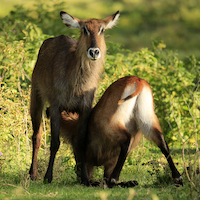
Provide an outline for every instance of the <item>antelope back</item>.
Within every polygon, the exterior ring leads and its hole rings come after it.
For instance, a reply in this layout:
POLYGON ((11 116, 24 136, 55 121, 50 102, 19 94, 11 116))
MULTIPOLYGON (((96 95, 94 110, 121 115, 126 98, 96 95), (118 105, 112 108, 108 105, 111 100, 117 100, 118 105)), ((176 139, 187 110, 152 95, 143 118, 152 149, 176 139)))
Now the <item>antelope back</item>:
POLYGON ((152 92, 150 87, 148 83, 144 80, 133 76, 128 77, 124 77, 120 79, 115 82, 108 88, 99 101, 93 110, 90 122, 92 125, 89 127, 96 130, 91 130, 91 132, 98 132, 98 130, 102 130, 105 135, 117 141, 121 133, 118 131, 121 129, 125 129, 133 135, 133 136, 140 131, 147 137, 151 137, 152 127, 156 126, 160 131, 161 129, 154 111, 153 98, 152 92))

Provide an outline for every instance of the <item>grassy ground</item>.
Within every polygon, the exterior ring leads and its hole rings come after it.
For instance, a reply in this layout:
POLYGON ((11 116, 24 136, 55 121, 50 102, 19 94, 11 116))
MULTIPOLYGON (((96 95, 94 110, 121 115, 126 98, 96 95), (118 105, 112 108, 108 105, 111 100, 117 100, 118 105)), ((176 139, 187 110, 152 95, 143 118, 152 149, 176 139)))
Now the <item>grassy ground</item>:
MULTIPOLYGON (((102 199, 102 200, 106 199, 110 200, 115 199, 139 199, 194 199, 198 199, 198 194, 196 193, 194 188, 192 189, 184 173, 184 167, 181 156, 181 149, 172 149, 172 154, 175 162, 184 179, 184 187, 178 187, 175 186, 171 177, 171 173, 164 157, 158 148, 145 140, 142 141, 142 142, 128 158, 125 164, 120 177, 120 181, 137 180, 139 185, 133 188, 123 188, 117 187, 110 189, 104 189, 103 184, 99 187, 85 187, 79 184, 76 179, 76 175, 74 169, 75 164, 71 153, 67 145, 62 145, 58 153, 54 168, 54 178, 51 184, 43 184, 43 178, 47 167, 48 159, 48 150, 46 154, 41 150, 38 163, 38 180, 35 182, 31 181, 28 175, 29 164, 27 164, 25 170, 20 170, 24 167, 16 166, 12 166, 14 170, 10 169, 9 160, 5 158, 4 162, 1 162, 1 168, 5 170, 1 170, 0 199, 77 199, 102 199)), ((95 172, 95 179, 98 180, 102 178, 103 174, 103 168, 98 168, 95 172)))
POLYGON ((75 200, 92 199, 110 199, 108 200, 117 199, 132 199, 128 196, 136 196, 134 199, 173 199, 188 199, 183 197, 186 196, 184 187, 182 188, 175 188, 170 186, 166 188, 161 188, 157 187, 153 188, 146 187, 146 188, 140 186, 134 189, 120 188, 115 188, 111 190, 106 190, 94 188, 83 188, 82 186, 74 185, 64 185, 52 184, 47 186, 40 184, 35 184, 31 183, 29 189, 25 190, 19 186, 17 187, 12 185, 4 186, 8 188, 6 191, 3 187, 2 191, 3 195, 1 195, 2 199, 6 198, 9 199, 71 199, 75 200), (9 195, 4 194, 8 191, 9 195))

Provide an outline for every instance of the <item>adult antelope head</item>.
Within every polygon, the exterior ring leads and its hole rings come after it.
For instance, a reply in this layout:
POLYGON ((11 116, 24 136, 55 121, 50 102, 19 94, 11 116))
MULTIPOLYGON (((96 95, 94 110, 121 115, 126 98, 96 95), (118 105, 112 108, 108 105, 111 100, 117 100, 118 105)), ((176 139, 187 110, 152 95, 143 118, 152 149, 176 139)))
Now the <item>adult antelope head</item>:
POLYGON ((105 48, 104 31, 113 27, 116 23, 118 19, 119 15, 119 11, 117 11, 114 15, 110 16, 103 20, 92 19, 86 20, 81 20, 68 14, 68 13, 61 11, 60 14, 64 24, 69 27, 72 28, 77 28, 81 30, 81 34, 79 38, 78 48, 80 45, 80 49, 79 49, 81 54, 86 56, 90 59, 94 61, 98 59, 103 55, 101 54, 105 54, 105 48))

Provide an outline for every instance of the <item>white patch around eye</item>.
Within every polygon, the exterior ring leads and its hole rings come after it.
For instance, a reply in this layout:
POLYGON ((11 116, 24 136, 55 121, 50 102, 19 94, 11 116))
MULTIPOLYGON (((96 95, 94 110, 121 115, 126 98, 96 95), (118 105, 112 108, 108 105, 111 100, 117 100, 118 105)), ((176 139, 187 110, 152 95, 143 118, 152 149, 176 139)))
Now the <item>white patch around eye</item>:
POLYGON ((86 25, 85 26, 84 28, 88 35, 90 35, 90 33, 86 25))
POLYGON ((98 33, 99 36, 103 31, 104 33, 104 27, 101 26, 100 31, 98 33))
POLYGON ((62 14, 62 19, 63 23, 67 25, 68 27, 73 28, 80 28, 79 22, 75 19, 70 16, 69 14, 65 13, 66 14, 62 14))

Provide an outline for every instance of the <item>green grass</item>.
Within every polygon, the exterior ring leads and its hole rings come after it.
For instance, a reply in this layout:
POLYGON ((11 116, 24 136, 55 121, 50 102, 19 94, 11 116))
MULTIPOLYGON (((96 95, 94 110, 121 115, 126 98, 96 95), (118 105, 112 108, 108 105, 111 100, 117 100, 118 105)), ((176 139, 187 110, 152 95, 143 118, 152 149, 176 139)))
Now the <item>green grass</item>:
MULTIPOLYGON (((123 199, 121 200, 127 199, 132 191, 131 189, 123 188, 104 189, 98 188, 86 188, 82 186, 74 185, 60 185, 56 184, 46 185, 41 184, 31 183, 29 189, 25 190, 19 186, 18 187, 10 185, 1 188, 2 194, 7 192, 8 194, 1 195, 1 198, 20 199, 74 199, 72 200, 106 199, 102 196, 107 196, 107 199, 111 200, 118 199, 123 199), (3 188, 8 188, 7 190, 3 188)), ((134 196, 137 196, 133 199, 152 199, 153 196, 157 196, 160 199, 188 199, 181 197, 187 196, 184 187, 180 188, 168 187, 164 188, 154 187, 155 188, 137 186, 139 187, 134 188, 134 196)))
MULTIPOLYGON (((13 170, 8 166, 11 161, 6 158, 1 163, 1 169, 0 174, 1 178, 0 191, 0 199, 77 199, 83 200, 84 199, 106 199, 110 200, 115 199, 127 199, 133 192, 136 199, 157 199, 155 198, 164 199, 193 199, 198 198, 198 194, 196 193, 194 188, 191 187, 185 175, 181 154, 181 149, 172 149, 172 155, 179 171, 183 174, 184 183, 184 187, 175 187, 172 180, 170 171, 165 158, 156 146, 144 139, 142 142, 127 159, 121 173, 120 181, 137 180, 139 185, 133 188, 123 188, 117 187, 110 189, 104 189, 103 184, 99 187, 86 187, 79 184, 76 179, 76 175, 74 169, 75 163, 70 150, 67 145, 63 144, 58 152, 54 168, 54 178, 51 184, 43 184, 43 178, 47 167, 49 151, 45 155, 44 151, 40 151, 38 162, 38 178, 35 182, 31 181, 28 174, 29 164, 27 164, 25 171, 20 168, 25 164, 21 162, 21 166, 16 165, 12 165, 13 170)), ((98 180, 103 177, 103 169, 98 167, 95 171, 95 179, 98 180)), ((187 161, 189 158, 187 155, 187 161)))

